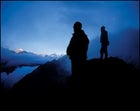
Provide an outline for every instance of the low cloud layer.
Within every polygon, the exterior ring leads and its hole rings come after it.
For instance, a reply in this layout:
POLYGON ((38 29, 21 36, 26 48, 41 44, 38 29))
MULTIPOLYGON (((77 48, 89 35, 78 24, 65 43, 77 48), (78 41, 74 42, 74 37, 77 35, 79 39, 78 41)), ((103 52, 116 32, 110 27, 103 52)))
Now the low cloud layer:
POLYGON ((13 87, 13 85, 23 78, 25 76, 31 72, 36 68, 37 68, 37 66, 33 67, 23 66, 25 67, 19 68, 18 68, 14 71, 8 75, 4 72, 1 73, 1 82, 2 86, 5 91, 13 87))

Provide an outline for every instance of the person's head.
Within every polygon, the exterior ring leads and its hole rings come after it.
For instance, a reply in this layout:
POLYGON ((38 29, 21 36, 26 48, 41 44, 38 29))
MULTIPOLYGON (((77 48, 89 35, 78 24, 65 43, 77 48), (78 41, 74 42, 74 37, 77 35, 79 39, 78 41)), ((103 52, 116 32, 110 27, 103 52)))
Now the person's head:
POLYGON ((76 22, 75 22, 73 26, 74 30, 74 32, 76 32, 82 29, 82 23, 78 21, 76 22))
POLYGON ((101 29, 101 31, 104 31, 105 30, 105 26, 102 26, 101 29))

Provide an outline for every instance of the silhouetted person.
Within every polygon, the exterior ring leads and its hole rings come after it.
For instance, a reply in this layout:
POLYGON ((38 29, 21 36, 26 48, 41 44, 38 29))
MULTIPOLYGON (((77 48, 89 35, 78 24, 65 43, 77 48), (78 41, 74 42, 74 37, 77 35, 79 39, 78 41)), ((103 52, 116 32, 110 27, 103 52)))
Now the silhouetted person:
POLYGON ((100 59, 103 59, 103 54, 105 54, 105 59, 109 58, 108 57, 108 52, 107 47, 109 44, 108 36, 108 32, 105 30, 105 26, 102 26, 101 29, 100 41, 101 45, 100 54, 100 59))
POLYGON ((72 73, 72 77, 77 78, 79 78, 80 74, 81 73, 87 58, 87 52, 88 48, 89 40, 87 36, 83 30, 82 29, 82 24, 79 22, 75 22, 73 26, 74 30, 74 32, 66 51, 68 56, 70 57, 71 63, 72 73))

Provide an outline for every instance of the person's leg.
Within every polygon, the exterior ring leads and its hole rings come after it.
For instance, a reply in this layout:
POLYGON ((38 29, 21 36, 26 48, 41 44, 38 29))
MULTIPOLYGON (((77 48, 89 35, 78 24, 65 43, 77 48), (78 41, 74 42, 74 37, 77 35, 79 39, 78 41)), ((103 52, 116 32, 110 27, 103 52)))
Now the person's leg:
POLYGON ((81 82, 80 83, 81 79, 80 81, 81 77, 81 72, 84 73, 80 70, 82 69, 80 62, 76 60, 75 60, 73 61, 72 62, 72 76, 71 80, 72 88, 74 88, 74 90, 79 90, 81 82))
POLYGON ((103 47, 101 47, 100 52, 100 59, 103 59, 103 47))
POLYGON ((105 48, 105 59, 108 59, 108 55, 107 46, 105 48))
POLYGON ((75 75, 76 65, 74 60, 71 60, 71 66, 72 76, 75 75))

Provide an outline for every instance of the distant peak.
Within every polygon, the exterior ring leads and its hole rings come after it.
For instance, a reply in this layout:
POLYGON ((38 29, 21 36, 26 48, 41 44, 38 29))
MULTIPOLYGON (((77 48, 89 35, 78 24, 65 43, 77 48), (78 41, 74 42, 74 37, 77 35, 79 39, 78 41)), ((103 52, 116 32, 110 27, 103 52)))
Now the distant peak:
POLYGON ((17 48, 15 52, 18 53, 24 52, 25 51, 21 48, 17 48))

